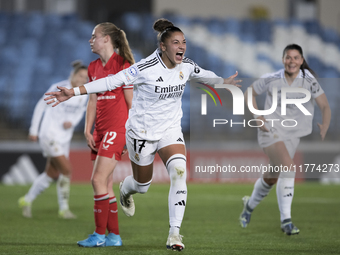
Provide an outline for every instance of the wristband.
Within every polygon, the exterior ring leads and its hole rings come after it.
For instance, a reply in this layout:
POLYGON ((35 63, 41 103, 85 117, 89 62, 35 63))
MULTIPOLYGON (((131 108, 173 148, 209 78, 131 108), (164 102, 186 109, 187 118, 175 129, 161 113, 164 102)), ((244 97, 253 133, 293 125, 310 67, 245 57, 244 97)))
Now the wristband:
POLYGON ((261 116, 263 115, 259 115, 255 114, 252 116, 256 119, 261 116))
POLYGON ((74 89, 73 87, 74 93, 74 95, 77 96, 81 95, 81 93, 79 87, 75 87, 74 89))

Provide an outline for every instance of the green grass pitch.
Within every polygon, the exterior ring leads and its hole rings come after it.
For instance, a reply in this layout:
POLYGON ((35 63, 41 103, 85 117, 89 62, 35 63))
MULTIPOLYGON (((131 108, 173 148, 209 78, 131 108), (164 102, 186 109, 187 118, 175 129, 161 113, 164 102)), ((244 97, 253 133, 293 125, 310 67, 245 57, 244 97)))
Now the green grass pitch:
MULTIPOLYGON (((327 254, 340 254, 340 186, 325 186, 315 183, 297 183, 295 190, 292 211, 293 221, 300 229, 300 235, 287 236, 282 233, 280 228, 279 213, 274 189, 253 212, 251 223, 246 230, 239 227, 238 218, 242 208, 241 198, 245 195, 251 195, 253 184, 189 184, 187 205, 181 233, 184 237, 183 241, 186 247, 182 253, 187 254, 327 254)), ((168 233, 168 217, 167 200, 169 184, 152 184, 147 194, 134 196, 136 207, 136 213, 134 217, 128 218, 119 210, 120 232, 123 242, 123 247, 84 248, 78 247, 76 242, 84 239, 94 231, 92 189, 90 185, 73 184, 71 190, 70 206, 73 212, 79 217, 75 220, 62 220, 57 217, 58 208, 55 185, 53 185, 41 195, 37 199, 33 204, 33 219, 27 219, 23 218, 17 203, 18 198, 27 192, 29 186, 6 186, 0 185, 0 254, 158 254, 169 254, 174 252, 166 250, 165 244, 168 233)), ((114 188, 118 193, 118 184, 114 188)))

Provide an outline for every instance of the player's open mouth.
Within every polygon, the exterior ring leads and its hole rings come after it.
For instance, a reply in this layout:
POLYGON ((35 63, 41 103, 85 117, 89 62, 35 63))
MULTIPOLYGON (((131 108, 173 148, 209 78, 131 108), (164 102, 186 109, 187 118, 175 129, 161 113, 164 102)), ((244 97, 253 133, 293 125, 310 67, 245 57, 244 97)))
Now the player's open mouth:
POLYGON ((176 60, 180 60, 180 62, 183 58, 184 53, 182 52, 177 52, 176 55, 176 60))

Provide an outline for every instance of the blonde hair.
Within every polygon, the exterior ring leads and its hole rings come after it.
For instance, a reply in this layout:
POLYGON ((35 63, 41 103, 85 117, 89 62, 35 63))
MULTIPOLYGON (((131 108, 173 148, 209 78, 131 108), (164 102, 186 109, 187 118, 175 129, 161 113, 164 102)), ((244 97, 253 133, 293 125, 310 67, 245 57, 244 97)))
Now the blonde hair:
POLYGON ((124 60, 128 61, 131 65, 135 63, 135 61, 124 31, 120 29, 112 23, 108 22, 104 22, 97 25, 101 28, 101 32, 104 36, 109 35, 113 44, 113 47, 118 49, 118 53, 124 60))

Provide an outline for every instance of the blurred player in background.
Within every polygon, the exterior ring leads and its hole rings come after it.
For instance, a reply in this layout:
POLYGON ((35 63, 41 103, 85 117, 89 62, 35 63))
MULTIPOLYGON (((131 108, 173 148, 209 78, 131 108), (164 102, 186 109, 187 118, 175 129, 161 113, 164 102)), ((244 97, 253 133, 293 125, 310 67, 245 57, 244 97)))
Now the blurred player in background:
MULTIPOLYGON (((44 155, 47 159, 45 171, 39 175, 32 185, 27 194, 19 199, 19 205, 23 210, 23 217, 32 218, 31 207, 32 203, 41 192, 48 188, 53 180, 57 180, 57 191, 59 207, 59 217, 66 219, 72 219, 77 217, 69 210, 68 198, 69 200, 70 186, 71 164, 69 160, 69 149, 75 126, 80 122, 85 112, 88 96, 83 96, 69 101, 61 107, 52 108, 47 106, 42 97, 38 102, 35 107, 29 131, 29 140, 34 141, 38 140, 44 155)), ((47 92, 57 90, 57 86, 63 86, 68 88, 72 88, 80 86, 84 84, 88 81, 87 76, 87 67, 78 61, 73 63, 73 69, 69 79, 52 85, 47 92)))
MULTIPOLYGON (((258 109, 256 101, 256 96, 266 92, 265 110, 270 109, 273 103, 273 88, 276 87, 278 92, 278 105, 281 101, 281 89, 285 87, 298 88, 303 88, 307 90, 311 93, 311 99, 303 105, 311 114, 311 116, 304 115, 304 113, 294 105, 291 104, 287 106, 287 115, 281 116, 281 107, 278 107, 272 114, 264 116, 254 115, 258 123, 258 141, 260 146, 268 157, 272 166, 289 166, 294 165, 293 158, 301 137, 308 135, 312 132, 312 121, 314 113, 315 101, 322 113, 322 124, 318 124, 320 131, 321 140, 324 140, 326 134, 330 124, 331 116, 331 111, 325 94, 314 76, 314 72, 310 69, 303 56, 302 48, 298 45, 292 44, 285 47, 282 60, 285 68, 273 73, 265 75, 251 85, 252 91, 252 100, 254 108, 258 109), (284 127, 280 124, 273 127, 271 122, 265 120, 270 119, 281 120, 274 123, 279 123, 283 120, 288 119, 294 119, 299 123, 294 127, 284 127)), ((301 231, 292 223, 291 216, 291 208, 294 192, 295 172, 268 172, 256 181, 251 197, 245 196, 243 199, 244 207, 239 219, 242 227, 245 228, 250 223, 251 214, 255 208, 270 191, 276 182, 276 189, 278 204, 280 212, 281 228, 284 233, 288 235, 298 234, 301 231)), ((301 98, 302 93, 287 93, 287 98, 301 98)), ((285 125, 294 126, 295 123, 288 124, 288 120, 285 125)))
MULTIPOLYGON (((126 85, 115 90, 90 95, 86 115, 85 129, 84 132, 88 145, 91 149, 91 159, 94 165, 92 177, 92 184, 94 192, 94 215, 96 228, 93 234, 86 239, 78 242, 78 246, 88 247, 111 246, 122 246, 122 241, 119 233, 117 204, 115 195, 113 191, 113 171, 122 154, 125 144, 125 124, 128 117, 128 111, 131 107, 133 92, 133 85, 126 85), (105 237, 104 241, 97 242, 97 235, 105 237), (91 133, 94 122, 95 126, 93 134, 91 133), (106 228, 108 230, 108 234, 105 238, 106 228)), ((111 23, 106 22, 98 24, 94 29, 90 41, 92 52, 99 55, 98 59, 90 63, 88 70, 89 81, 91 81, 112 75, 134 64, 134 59, 124 32, 111 23)))
POLYGON ((237 73, 227 79, 223 79, 212 72, 202 69, 190 59, 184 57, 186 49, 186 42, 183 32, 166 19, 158 19, 153 27, 158 33, 159 48, 148 57, 113 76, 98 80, 74 90, 60 87, 61 92, 49 93, 50 97, 45 100, 55 99, 47 103, 55 106, 75 95, 95 93, 119 88, 125 84, 134 84, 134 91, 132 107, 129 113, 129 118, 126 124, 127 131, 126 136, 126 141, 130 159, 132 163, 133 176, 128 176, 120 185, 120 202, 124 213, 128 216, 133 216, 135 212, 135 207, 132 195, 136 193, 146 193, 152 181, 154 156, 157 152, 165 165, 171 180, 168 200, 170 223, 170 228, 166 245, 168 249, 179 250, 184 249, 182 237, 179 233, 187 201, 186 168, 186 152, 184 140, 181 128, 181 119, 182 115, 181 100, 186 83, 189 79, 195 79, 211 85, 224 83, 237 85, 240 81, 235 79, 237 73))

